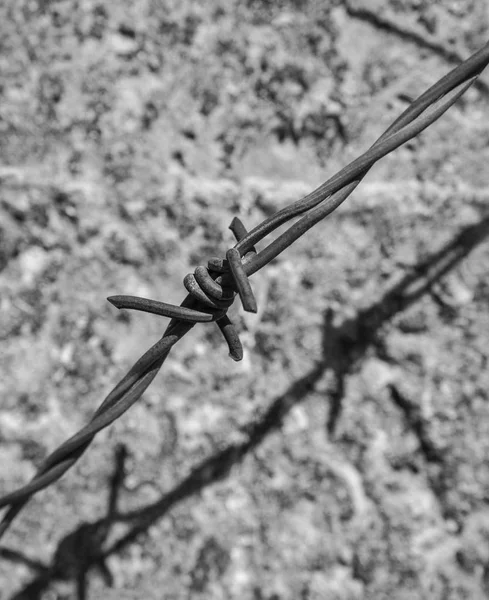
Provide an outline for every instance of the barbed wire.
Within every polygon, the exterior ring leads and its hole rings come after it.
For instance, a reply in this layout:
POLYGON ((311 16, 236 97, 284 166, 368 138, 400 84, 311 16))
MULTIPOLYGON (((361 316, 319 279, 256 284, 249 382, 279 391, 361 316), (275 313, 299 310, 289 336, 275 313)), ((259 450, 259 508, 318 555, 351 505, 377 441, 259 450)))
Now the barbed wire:
MULTIPOLYGON (((0 558, 24 565, 35 572, 33 579, 12 596, 11 600, 36 598, 56 581, 73 579, 77 586, 78 600, 88 597, 89 573, 95 568, 109 586, 114 582, 107 559, 134 543, 162 518, 183 501, 202 492, 205 488, 227 477, 232 469, 260 446, 272 432, 278 430, 293 407, 304 401, 327 372, 333 376, 333 385, 329 393, 331 403, 327 424, 328 433, 333 437, 342 409, 345 391, 345 378, 355 370, 369 349, 383 344, 378 334, 384 325, 406 310, 428 293, 438 302, 445 303, 436 290, 437 283, 468 256, 489 234, 489 216, 481 221, 464 228, 453 238, 409 268, 402 278, 383 290, 374 302, 334 324, 334 309, 329 306, 325 311, 321 331, 322 356, 284 390, 272 399, 259 419, 253 419, 241 427, 244 436, 230 442, 192 467, 189 473, 171 488, 152 501, 136 508, 123 511, 117 510, 119 494, 124 490, 125 466, 128 450, 124 445, 116 445, 114 470, 111 478, 106 513, 94 521, 83 521, 60 540, 50 562, 46 564, 20 551, 0 545, 0 558), (130 525, 124 533, 108 541, 108 535, 115 523, 130 525)), ((405 396, 402 388, 394 381, 386 387, 393 402, 402 410, 419 443, 420 451, 428 463, 436 463, 442 471, 447 468, 446 457, 432 440, 428 430, 429 420, 422 418, 415 403, 405 396)), ((435 490, 443 515, 454 519, 445 489, 443 485, 435 490)), ((135 492, 149 481, 139 481, 130 491, 135 492)), ((327 462, 334 472, 336 462, 327 462)))
POLYGON ((57 480, 76 463, 91 443, 96 434, 120 417, 139 399, 155 377, 174 345, 181 339, 199 322, 215 322, 224 336, 232 360, 241 360, 243 352, 237 329, 226 314, 238 293, 244 310, 255 313, 258 307, 248 278, 264 267, 307 231, 337 208, 354 190, 377 161, 420 133, 445 113, 474 82, 489 62, 489 43, 442 78, 411 104, 366 152, 305 197, 277 212, 249 232, 236 216, 229 227, 237 240, 236 246, 227 251, 225 259, 211 258, 206 267, 200 266, 183 280, 188 294, 180 306, 133 296, 112 296, 107 299, 118 308, 134 309, 172 318, 161 339, 144 354, 108 395, 94 414, 89 423, 49 455, 41 465, 30 483, 0 498, 0 508, 9 507, 0 524, 0 539, 31 497, 57 480), (256 250, 255 245, 280 226, 301 215, 298 220, 261 251, 256 250))

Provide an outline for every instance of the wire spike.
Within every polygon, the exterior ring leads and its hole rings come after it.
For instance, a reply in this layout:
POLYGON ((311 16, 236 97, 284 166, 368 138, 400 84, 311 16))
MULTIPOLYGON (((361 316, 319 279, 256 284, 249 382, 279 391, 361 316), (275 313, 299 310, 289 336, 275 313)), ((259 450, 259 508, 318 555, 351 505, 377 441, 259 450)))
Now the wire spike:
POLYGON ((227 316, 227 315, 216 321, 217 324, 225 339, 229 349, 229 356, 235 361, 241 361, 243 357, 243 348, 236 328, 227 316))
POLYGON ((117 295, 106 298, 109 302, 119 309, 132 309, 177 319, 184 321, 196 323, 197 322, 210 322, 215 319, 215 315, 199 311, 158 301, 134 296, 117 295))
POLYGON ((257 312, 257 304, 248 278, 242 265, 239 251, 234 248, 229 249, 226 254, 226 255, 234 280, 235 281, 242 304, 245 311, 255 313, 257 312))
POLYGON ((229 228, 232 232, 238 242, 246 236, 248 232, 243 223, 239 218, 235 216, 230 223, 229 228))

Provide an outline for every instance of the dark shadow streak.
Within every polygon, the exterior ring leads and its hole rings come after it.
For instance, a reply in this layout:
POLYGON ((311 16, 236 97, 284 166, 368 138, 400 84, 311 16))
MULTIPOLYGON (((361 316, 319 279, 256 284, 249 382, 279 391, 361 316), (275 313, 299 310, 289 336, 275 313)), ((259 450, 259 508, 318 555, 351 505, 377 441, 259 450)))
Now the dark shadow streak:
MULTIPOLYGON (((368 8, 352 6, 350 1, 346 1, 345 6, 347 14, 352 17, 366 22, 378 29, 394 34, 405 41, 416 44, 419 47, 428 49, 440 56, 450 63, 457 64, 465 60, 459 52, 448 48, 441 43, 423 36, 420 32, 415 31, 411 29, 406 29, 402 27, 394 21, 385 19, 368 8)), ((489 94, 489 86, 483 81, 479 79, 474 84, 478 89, 486 94, 489 94)))
POLYGON ((420 406, 409 398, 405 396, 395 384, 389 384, 389 390, 392 401, 402 412, 408 425, 418 439, 422 455, 427 463, 443 464, 443 454, 436 446, 433 441, 428 429, 426 419, 423 418, 422 412, 420 406))
POLYGON ((5 547, 0 547, 0 557, 11 562, 19 564, 23 564, 33 570, 38 571, 42 573, 49 570, 49 566, 44 564, 41 562, 31 558, 21 552, 5 547))
MULTIPOLYGON (((359 312, 355 318, 345 322, 337 331, 331 330, 329 365, 335 373, 338 389, 343 390, 345 377, 350 372, 351 367, 375 340, 378 331, 397 314, 405 310, 431 290, 432 286, 450 271, 489 235, 489 216, 476 225, 469 226, 441 249, 417 265, 389 290, 384 295, 380 300, 367 309, 359 312)), ((330 435, 334 432, 338 418, 341 412, 342 393, 333 394, 328 429, 330 435)))
POLYGON ((293 406, 305 400, 316 384, 328 369, 333 370, 337 383, 337 393, 333 394, 328 430, 333 433, 341 410, 345 377, 359 361, 369 346, 376 343, 376 336, 382 326, 422 297, 438 281, 452 269, 489 235, 489 217, 477 224, 467 227, 451 242, 419 264, 398 283, 388 290, 380 300, 367 309, 359 312, 355 318, 347 321, 335 330, 332 324, 332 312, 327 310, 323 332, 323 357, 304 377, 293 383, 285 393, 274 400, 262 419, 247 428, 248 440, 240 444, 233 444, 202 462, 179 484, 156 502, 137 510, 118 515, 117 520, 123 522, 133 522, 132 529, 106 550, 105 556, 115 553, 134 541, 156 521, 164 516, 173 506, 187 498, 200 492, 207 486, 225 478, 233 467, 239 463, 272 432, 280 428, 284 418, 293 406))
POLYGON ((106 551, 106 557, 131 543, 158 519, 165 515, 172 506, 185 499, 202 491, 205 487, 225 478, 234 466, 243 460, 245 456, 260 444, 271 432, 280 428, 283 419, 294 405, 303 400, 313 391, 315 383, 321 378, 325 369, 325 364, 321 360, 307 375, 292 384, 285 394, 276 399, 269 408, 263 418, 257 423, 251 424, 248 428, 248 441, 241 444, 234 444, 205 460, 188 475, 183 481, 159 500, 141 509, 118 515, 117 520, 123 522, 135 522, 133 528, 106 551))
MULTIPOLYGON (((467 227, 448 244, 415 267, 369 308, 358 312, 356 317, 343 322, 340 326, 334 327, 332 310, 326 311, 323 329, 323 356, 307 374, 292 384, 285 393, 274 400, 260 421, 249 424, 246 431, 248 440, 240 444, 233 444, 200 463, 184 480, 157 501, 142 508, 124 513, 117 513, 117 497, 124 478, 125 449, 118 455, 116 468, 113 475, 107 516, 91 523, 84 523, 60 542, 51 567, 47 567, 12 550, 3 549, 2 556, 10 560, 23 562, 41 574, 10 600, 39 600, 51 581, 73 579, 77 582, 78 600, 87 599, 87 576, 90 569, 98 568, 108 585, 112 585, 112 577, 106 566, 105 559, 132 543, 176 504, 200 492, 206 487, 227 477, 233 467, 238 464, 272 432, 280 429, 284 418, 294 405, 305 400, 328 369, 335 374, 336 388, 331 395, 331 403, 328 431, 333 435, 341 410, 346 376, 353 370, 370 346, 378 343, 377 336, 381 328, 397 314, 403 311, 429 291, 431 287, 452 269, 489 235, 489 216, 476 225, 467 227), (116 522, 132 523, 129 531, 103 551, 111 525, 116 522)), ((408 408, 404 398, 396 396, 392 389, 393 398, 405 412, 408 408)), ((438 457, 433 455, 431 459, 438 463, 438 457)), ((413 425, 415 433, 418 422, 413 425)))
POLYGON ((110 490, 106 516, 93 523, 83 523, 72 532, 65 536, 59 543, 51 565, 48 566, 25 556, 21 553, 7 548, 0 548, 0 556, 8 560, 22 563, 39 572, 37 576, 21 590, 13 595, 10 600, 40 600, 51 583, 57 581, 76 581, 77 600, 88 600, 88 575, 90 570, 96 568, 103 577, 107 586, 112 586, 113 578, 107 566, 103 553, 103 547, 112 526, 116 512, 119 493, 125 478, 125 462, 128 454, 125 446, 120 445, 116 447, 114 471, 110 480, 110 490))

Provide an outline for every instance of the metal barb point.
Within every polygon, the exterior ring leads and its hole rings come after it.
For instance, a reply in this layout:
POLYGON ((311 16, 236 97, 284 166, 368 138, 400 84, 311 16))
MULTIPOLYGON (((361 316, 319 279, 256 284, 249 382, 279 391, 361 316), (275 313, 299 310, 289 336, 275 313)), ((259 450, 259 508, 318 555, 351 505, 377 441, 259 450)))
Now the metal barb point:
POLYGON ((247 275, 244 269, 239 251, 235 248, 232 248, 227 251, 226 255, 240 298, 245 311, 255 313, 257 312, 257 304, 247 275))

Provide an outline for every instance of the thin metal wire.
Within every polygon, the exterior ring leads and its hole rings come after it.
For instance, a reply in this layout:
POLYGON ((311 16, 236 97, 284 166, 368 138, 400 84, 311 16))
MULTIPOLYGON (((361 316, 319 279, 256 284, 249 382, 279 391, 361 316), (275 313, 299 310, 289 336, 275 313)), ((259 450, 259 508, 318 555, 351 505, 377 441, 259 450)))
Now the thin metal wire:
MULTIPOLYGON (((304 198, 277 212, 256 227, 242 240, 236 246, 240 251, 241 255, 252 245, 256 243, 286 221, 312 208, 322 201, 330 194, 352 181, 356 176, 361 174, 363 169, 371 167, 373 163, 409 139, 409 137, 390 147, 379 148, 380 143, 391 133, 400 131, 419 116, 431 105, 458 86, 479 75, 489 62, 489 41, 485 46, 438 81, 412 103, 391 125, 373 146, 365 153, 304 198), (377 152, 373 151, 377 146, 377 152)), ((423 129, 411 134, 412 138, 423 129)), ((426 127, 431 123, 427 123, 422 129, 426 127)), ((439 117, 434 117, 432 122, 439 117)))
MULTIPOLYGON (((387 132, 361 157, 352 163, 331 180, 329 185, 320 186, 323 190, 319 196, 322 200, 316 200, 313 206, 306 215, 275 240, 246 265, 245 269, 246 275, 251 275, 262 268, 300 237, 309 229, 336 209, 354 190, 365 176, 375 162, 425 129, 447 111, 454 103, 475 81, 477 77, 472 77, 467 83, 461 84, 432 105, 411 123, 392 133, 387 132), (345 170, 349 170, 344 176, 354 180, 340 187, 338 181, 342 181, 343 176, 339 177, 345 170)), ((243 244, 246 249, 246 239, 242 239, 243 244)))
POLYGON ((237 290, 244 305, 250 302, 248 277, 262 268, 314 225, 338 207, 354 190, 375 162, 421 132, 441 116, 473 83, 489 62, 489 43, 437 82, 416 100, 408 108, 365 153, 304 198, 277 212, 248 233, 239 219, 234 218, 230 227, 238 241, 229 255, 232 262, 241 256, 241 264, 230 267, 229 261, 216 258, 209 259, 207 267, 198 267, 193 276, 186 278, 188 294, 179 307, 157 301, 129 296, 113 296, 108 299, 116 308, 131 308, 172 318, 161 339, 146 352, 107 396, 88 424, 59 447, 42 463, 33 479, 23 487, 0 498, 0 508, 9 506, 0 525, 0 538, 4 535, 11 523, 33 495, 53 483, 75 464, 89 446, 96 434, 124 414, 140 397, 153 380, 173 347, 198 322, 216 322, 229 348, 231 359, 241 360, 243 353, 237 330, 226 314, 237 290), (258 254, 253 246, 281 225, 303 213, 307 213, 258 254))
POLYGON ((166 303, 139 297, 131 296, 116 296, 111 296, 106 299, 118 309, 123 308, 137 310, 171 318, 180 318, 185 314, 185 320, 189 322, 209 322, 215 320, 215 313, 207 313, 187 308, 179 307, 166 303))
POLYGON ((241 257, 239 252, 236 248, 232 248, 227 251, 226 256, 229 266, 231 272, 234 280, 245 311, 255 313, 257 312, 257 304, 248 278, 241 261, 241 257))

